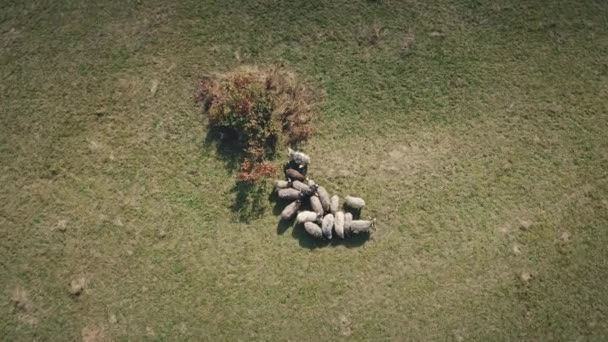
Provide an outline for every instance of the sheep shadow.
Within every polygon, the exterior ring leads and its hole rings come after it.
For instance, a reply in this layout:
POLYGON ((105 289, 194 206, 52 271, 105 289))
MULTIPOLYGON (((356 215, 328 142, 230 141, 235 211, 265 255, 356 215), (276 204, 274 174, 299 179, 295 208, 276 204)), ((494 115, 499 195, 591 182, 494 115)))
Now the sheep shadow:
POLYGON ((278 235, 282 235, 292 226, 295 221, 295 217, 289 220, 284 220, 280 219, 280 215, 283 210, 288 204, 287 202, 280 199, 274 189, 268 197, 269 202, 274 203, 272 210, 272 215, 279 218, 279 220, 276 229, 278 235))
POLYGON ((255 219, 262 217, 266 211, 267 205, 265 193, 266 195, 268 186, 264 183, 240 182, 236 182, 231 191, 231 192, 235 194, 235 198, 233 203, 230 207, 232 211, 236 214, 236 218, 240 222, 248 223, 255 219))
POLYGON ((318 239, 311 236, 306 232, 302 224, 293 225, 292 236, 299 241, 301 247, 311 250, 318 248, 344 246, 348 248, 356 248, 365 244, 370 238, 370 233, 365 233, 347 236, 343 239, 334 236, 331 240, 322 239, 318 239))
MULTIPOLYGON (((201 146, 203 151, 207 151, 215 149, 217 157, 223 161, 225 169, 231 174, 240 168, 241 163, 245 160, 246 156, 245 146, 235 131, 227 128, 219 127, 209 127, 205 138, 201 146)), ((268 204, 265 200, 265 195, 268 189, 267 184, 262 182, 258 183, 237 181, 230 191, 234 196, 234 200, 230 207, 236 218, 240 222, 248 223, 255 219, 262 217, 267 209, 268 204)))

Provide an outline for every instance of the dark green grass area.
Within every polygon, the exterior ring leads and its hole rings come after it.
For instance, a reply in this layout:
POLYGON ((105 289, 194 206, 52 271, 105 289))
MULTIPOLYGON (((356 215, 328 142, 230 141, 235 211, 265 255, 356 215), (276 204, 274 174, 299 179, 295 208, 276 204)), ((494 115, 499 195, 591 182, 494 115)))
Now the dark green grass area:
POLYGON ((600 340, 608 339, 608 137, 608 4, 604 1, 376 1, 24 1, 5 1, 0 4, 0 335, 7 340, 299 340, 352 338, 358 340, 600 340), (312 157, 311 176, 333 193, 362 195, 368 204, 362 215, 378 218, 377 232, 370 238, 328 243, 312 241, 300 227, 279 224, 269 187, 262 190, 235 188, 233 150, 210 143, 207 127, 192 99, 197 81, 202 75, 229 70, 239 65, 282 63, 325 92, 318 130, 305 149, 312 157), (71 280, 85 278, 84 290, 78 297, 69 294, 71 280))

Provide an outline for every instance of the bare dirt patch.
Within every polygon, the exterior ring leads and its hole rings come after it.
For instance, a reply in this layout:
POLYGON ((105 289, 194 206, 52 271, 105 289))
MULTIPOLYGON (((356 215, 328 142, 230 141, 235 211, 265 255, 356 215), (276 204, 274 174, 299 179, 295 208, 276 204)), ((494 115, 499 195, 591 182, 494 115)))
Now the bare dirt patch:
POLYGON ((37 323, 37 319, 33 315, 34 311, 34 307, 28 292, 24 288, 17 286, 13 291, 10 298, 10 301, 13 307, 13 311, 17 316, 19 320, 30 325, 37 323))
POLYGON ((82 341, 85 342, 96 342, 103 341, 105 340, 103 327, 93 326, 87 326, 82 329, 81 333, 82 341))
POLYGON ((523 252, 521 252, 521 248, 518 244, 512 246, 512 251, 515 255, 519 255, 523 252))
POLYGON ((68 290, 71 295, 73 296, 77 296, 81 295, 85 288, 86 283, 86 279, 84 276, 80 276, 70 281, 68 290))
POLYGON ((530 229, 532 226, 532 222, 528 220, 520 220, 519 224, 519 228, 522 230, 526 231, 530 229))
POLYGON ((345 315, 341 314, 339 318, 339 324, 340 334, 343 336, 349 336, 352 334, 351 323, 350 319, 345 315))
POLYGON ((68 220, 66 219, 62 219, 58 221, 56 227, 55 227, 58 231, 63 232, 64 232, 67 230, 68 220))
POLYGON ((531 281, 534 279, 534 275, 530 272, 529 271, 525 271, 520 274, 520 278, 522 282, 526 285, 531 281))
POLYGON ((570 242, 571 238, 571 236, 570 232, 566 231, 562 231, 559 237, 560 242, 562 243, 566 243, 570 242))

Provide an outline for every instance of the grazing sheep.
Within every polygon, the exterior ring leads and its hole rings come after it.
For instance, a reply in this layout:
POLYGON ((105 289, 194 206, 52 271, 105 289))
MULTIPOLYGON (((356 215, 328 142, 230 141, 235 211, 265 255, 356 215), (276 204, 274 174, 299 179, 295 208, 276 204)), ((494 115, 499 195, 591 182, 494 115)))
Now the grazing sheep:
POLYGON ((274 183, 276 189, 278 190, 287 188, 291 185, 289 181, 283 180, 275 180, 274 183))
POLYGON ((360 209, 365 206, 365 201, 362 199, 358 197, 348 196, 346 196, 345 200, 345 204, 349 207, 353 208, 354 209, 360 209))
POLYGON ((304 227, 307 233, 312 236, 316 238, 321 238, 323 234, 322 230, 316 223, 312 222, 304 222, 304 227))
POLYGON ((280 216, 282 220, 292 220, 295 215, 297 224, 304 223, 304 228, 308 234, 315 238, 323 238, 331 240, 333 231, 341 239, 352 234, 369 233, 375 230, 375 220, 358 220, 360 211, 366 204, 362 198, 351 196, 344 197, 344 208, 354 209, 349 212, 344 212, 340 207, 340 197, 336 195, 330 196, 326 189, 306 177, 310 157, 301 152, 288 149, 290 161, 284 168, 287 180, 275 180, 274 185, 281 200, 294 201, 283 209, 280 216), (305 205, 306 198, 310 200, 311 210, 298 211, 305 205))
POLYGON ((317 189, 317 193, 321 202, 322 205, 325 212, 329 212, 330 210, 330 198, 328 193, 324 187, 320 186, 317 189))
POLYGON ((301 198, 302 197, 302 193, 298 190, 291 188, 288 188, 284 189, 280 189, 278 192, 278 196, 280 199, 287 200, 296 200, 301 198))
POLYGON ((281 213, 281 219, 284 220, 288 220, 292 219, 297 212, 301 205, 301 200, 297 200, 285 207, 283 211, 281 213))
POLYGON ((331 240, 332 236, 332 229, 334 225, 334 218, 333 214, 330 213, 325 216, 322 221, 322 232, 324 237, 331 240))
POLYGON ((335 195, 331 197, 330 202, 330 210, 332 214, 336 215, 337 212, 339 208, 339 196, 337 195, 335 195))
POLYGON ((373 222, 368 220, 353 220, 351 223, 350 227, 350 231, 355 234, 366 232, 369 232, 370 230, 373 226, 373 222))
POLYGON ((344 214, 344 230, 347 235, 350 234, 350 227, 353 220, 353 218, 352 213, 348 212, 344 214))
POLYGON ((297 180, 293 182, 292 185, 293 188, 298 190, 307 195, 312 195, 314 191, 313 188, 306 184, 300 181, 297 181, 297 180))
POLYGON ((288 153, 290 160, 291 160, 298 164, 300 168, 304 167, 310 163, 310 157, 302 152, 292 150, 291 148, 288 148, 288 153))
POLYGON ((284 172, 286 172, 287 177, 291 179, 292 180, 305 181, 306 179, 306 177, 301 173, 296 170, 292 169, 288 169, 284 172))
POLYGON ((324 210, 318 196, 311 196, 310 198, 310 202, 312 210, 318 215, 320 216, 324 214, 324 210))
POLYGON ((299 212, 296 218, 297 223, 302 223, 318 221, 317 220, 319 216, 314 212, 310 211, 302 211, 300 212, 299 212))
POLYGON ((338 211, 335 215, 334 228, 336 235, 343 239, 344 237, 344 228, 345 216, 343 212, 342 211, 338 211))

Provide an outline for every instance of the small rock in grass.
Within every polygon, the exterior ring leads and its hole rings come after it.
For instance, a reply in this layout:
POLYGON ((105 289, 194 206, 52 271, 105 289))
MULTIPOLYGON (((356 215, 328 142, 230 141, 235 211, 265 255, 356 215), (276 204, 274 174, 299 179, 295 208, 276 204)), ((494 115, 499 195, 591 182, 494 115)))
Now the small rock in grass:
POLYGON ((63 220, 59 220, 57 224, 57 229, 61 232, 65 232, 67 228, 67 226, 68 220, 66 219, 61 219, 63 220))
POLYGON ((533 277, 532 273, 525 271, 527 272, 522 272, 521 276, 520 274, 520 279, 526 284, 533 279, 533 277))
POLYGON ((68 289, 71 295, 75 296, 79 296, 83 291, 85 286, 85 279, 84 277, 80 277, 72 280, 69 285, 69 289, 68 289))

